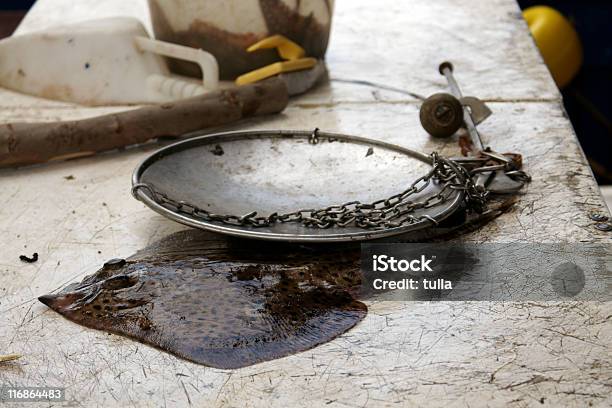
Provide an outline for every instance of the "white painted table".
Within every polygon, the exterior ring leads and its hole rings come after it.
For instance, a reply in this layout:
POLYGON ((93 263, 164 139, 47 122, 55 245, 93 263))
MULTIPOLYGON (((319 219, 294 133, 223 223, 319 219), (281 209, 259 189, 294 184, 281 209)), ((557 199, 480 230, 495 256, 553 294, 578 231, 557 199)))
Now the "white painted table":
MULTIPOLYGON (((145 245, 183 227, 157 215, 130 197, 130 172, 156 145, 64 163, 0 172, 0 353, 19 353, 25 356, 14 364, 0 365, 0 384, 65 386, 70 406, 264 406, 436 406, 610 406, 612 303, 579 302, 451 303, 369 303, 369 315, 357 327, 332 342, 303 353, 238 370, 218 370, 192 364, 133 341, 75 325, 38 303, 35 298, 95 271, 108 258, 128 256, 145 245), (38 252, 41 260, 30 265, 19 262, 18 254, 38 252)), ((465 92, 488 100, 495 114, 480 127, 485 139, 501 151, 523 152, 527 170, 535 176, 516 208, 466 238, 473 241, 563 241, 610 242, 611 235, 593 229, 587 215, 591 211, 607 212, 562 106, 560 95, 534 46, 516 4, 512 0, 480 1, 441 0, 383 1, 338 1, 328 59, 332 78, 368 79, 427 95, 445 89, 445 82, 435 69, 445 58, 454 62, 457 77, 465 92)), ((334 81, 293 102, 283 115, 243 123, 230 128, 319 128, 383 139, 424 151, 457 152, 456 143, 433 141, 418 126, 418 102, 399 94, 334 81)), ((114 15, 132 15, 148 21, 145 1, 39 0, 19 29, 21 33, 57 24, 114 15)), ((97 115, 117 108, 85 108, 0 91, 0 121, 48 121, 97 115)))

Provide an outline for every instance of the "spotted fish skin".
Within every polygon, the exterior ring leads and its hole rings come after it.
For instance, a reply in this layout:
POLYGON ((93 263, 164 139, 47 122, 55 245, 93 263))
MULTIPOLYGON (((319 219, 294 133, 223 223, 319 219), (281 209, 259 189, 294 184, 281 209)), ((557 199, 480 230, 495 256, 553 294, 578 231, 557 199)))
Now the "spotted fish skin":
POLYGON ((61 293, 42 296, 39 300, 68 319, 88 327, 126 336, 161 349, 188 360, 216 368, 229 369, 238 368, 304 351, 331 340, 350 329, 365 317, 368 308, 351 295, 360 283, 359 252, 355 247, 313 247, 262 243, 240 240, 221 240, 215 235, 198 230, 187 230, 172 235, 128 258, 125 263, 107 265, 81 282, 67 286, 61 293))

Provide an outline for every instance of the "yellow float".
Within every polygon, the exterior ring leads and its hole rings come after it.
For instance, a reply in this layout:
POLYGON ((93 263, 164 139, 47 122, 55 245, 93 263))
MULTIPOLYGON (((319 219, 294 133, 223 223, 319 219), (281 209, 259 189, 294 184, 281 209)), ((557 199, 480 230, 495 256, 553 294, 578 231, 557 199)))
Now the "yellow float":
POLYGON ((578 36, 573 26, 563 15, 553 8, 545 6, 535 6, 526 9, 523 14, 540 52, 558 87, 562 88, 568 84, 578 72, 582 63, 582 47, 578 36))

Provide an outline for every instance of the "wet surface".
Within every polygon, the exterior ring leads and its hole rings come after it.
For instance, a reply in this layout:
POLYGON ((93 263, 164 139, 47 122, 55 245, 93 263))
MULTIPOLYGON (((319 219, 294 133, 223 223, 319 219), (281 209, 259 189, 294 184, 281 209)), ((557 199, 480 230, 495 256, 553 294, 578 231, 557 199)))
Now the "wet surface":
POLYGON ((360 283, 358 246, 314 247, 256 243, 242 240, 221 240, 215 235, 198 230, 188 230, 173 234, 123 261, 115 259, 108 262, 96 273, 87 277, 80 283, 70 285, 58 294, 42 296, 39 300, 67 318, 85 326, 127 336, 200 364, 224 369, 237 368, 303 351, 330 340, 347 331, 365 317, 368 308, 351 296, 360 283))

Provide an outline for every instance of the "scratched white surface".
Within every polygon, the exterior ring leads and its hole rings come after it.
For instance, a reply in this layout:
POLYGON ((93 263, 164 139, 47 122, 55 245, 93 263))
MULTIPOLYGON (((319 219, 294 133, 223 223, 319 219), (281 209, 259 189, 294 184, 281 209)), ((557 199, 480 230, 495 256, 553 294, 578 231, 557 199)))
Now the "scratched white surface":
MULTIPOLYGON (((150 242, 183 228, 155 214, 129 196, 130 174, 136 163, 158 146, 148 146, 71 162, 0 172, 0 353, 24 354, 17 362, 0 365, 0 384, 65 386, 69 406, 319 406, 444 406, 449 407, 510 406, 611 406, 611 302, 541 302, 369 303, 369 315, 354 330, 313 350, 238 370, 217 370, 193 364, 122 337, 91 330, 69 322, 36 301, 36 297, 92 273, 108 258, 127 257, 150 242), (38 252, 41 260, 31 265, 20 263, 18 255, 38 252)), ((368 79, 427 94, 443 90, 445 84, 435 68, 445 58, 454 61, 458 79, 465 91, 491 101, 494 114, 481 128, 484 138, 501 151, 521 151, 534 178, 514 209, 465 239, 471 240, 609 242, 611 235, 594 230, 586 214, 606 210, 560 102, 559 94, 531 41, 514 1, 344 1, 338 1, 328 62, 332 78, 368 79)), ((383 139, 424 151, 456 152, 455 142, 432 142, 418 126, 417 102, 400 94, 334 82, 298 99, 281 115, 242 123, 229 128, 319 128, 383 139)), ((148 23, 145 1, 39 0, 18 31, 23 33, 57 24, 115 15, 133 15, 148 23)), ((84 108, 0 91, 0 121, 44 121, 91 116, 119 108, 84 108)))

